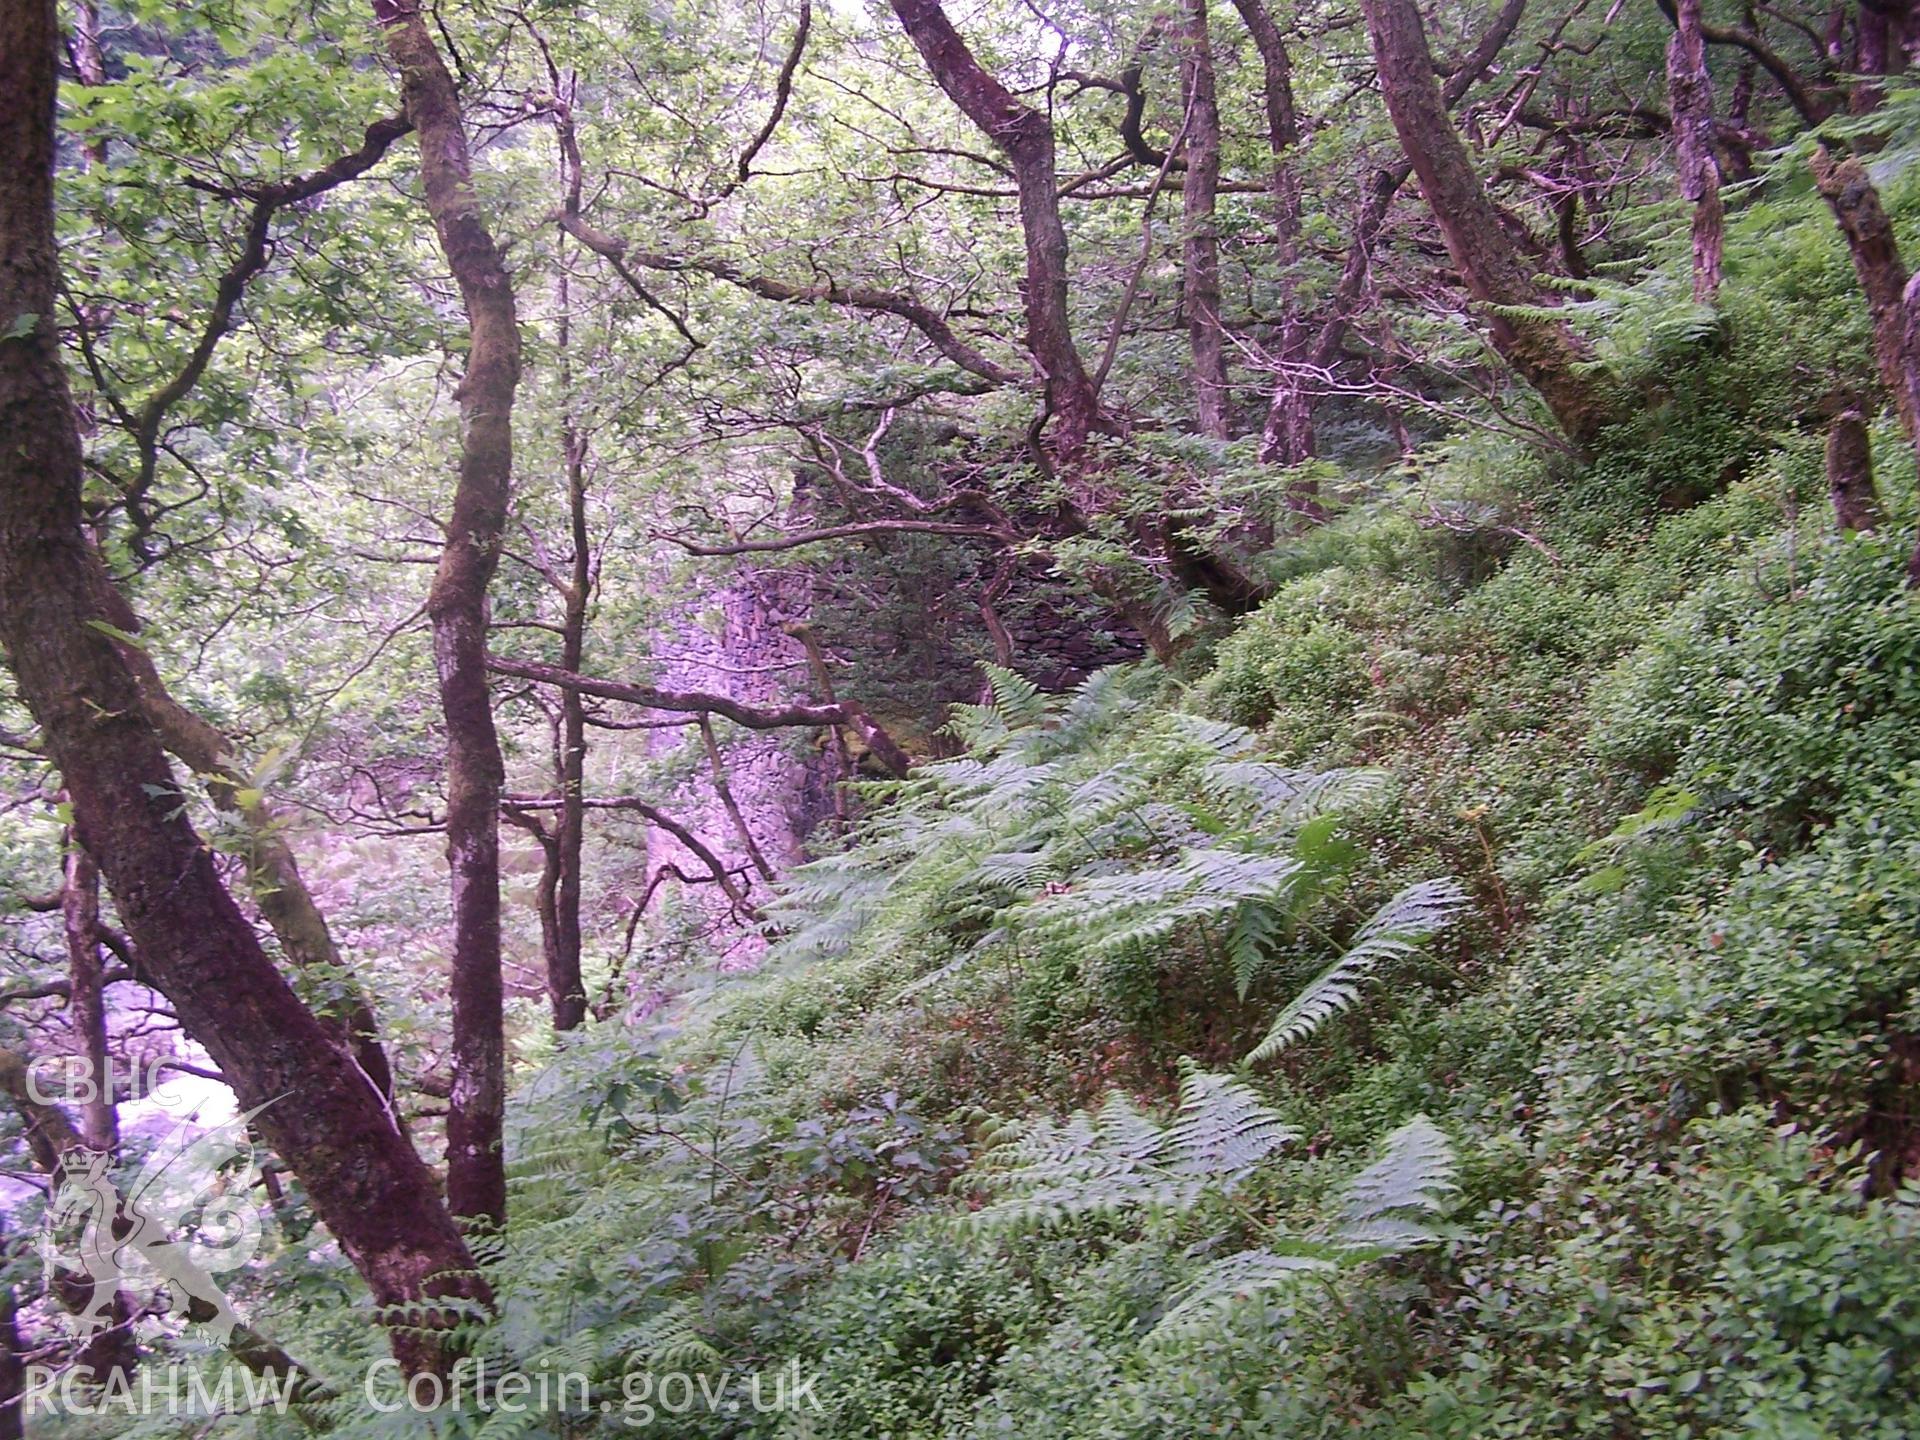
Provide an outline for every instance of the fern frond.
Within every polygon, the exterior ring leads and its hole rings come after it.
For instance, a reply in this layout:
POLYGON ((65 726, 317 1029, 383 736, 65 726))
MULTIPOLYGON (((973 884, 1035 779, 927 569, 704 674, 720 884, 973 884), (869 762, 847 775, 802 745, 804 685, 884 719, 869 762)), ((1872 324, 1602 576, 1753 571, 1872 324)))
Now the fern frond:
POLYGON ((1270 952, 1282 928, 1282 915, 1271 906, 1256 902, 1244 902, 1237 908, 1225 944, 1238 996, 1244 1000, 1258 975, 1265 966, 1270 952))
POLYGON ((1011 890, 1031 889, 1056 872, 1055 858, 1044 851, 1016 851, 989 854, 979 861, 977 874, 996 888, 1011 890))
POLYGON ((538 1406, 517 1404, 510 1407, 502 1406, 492 1407, 476 1435, 476 1440, 516 1440, 520 1437, 532 1433, 537 1426, 543 1425, 544 1419, 538 1406))
POLYGON ((1350 1182, 1343 1203, 1341 1221, 1333 1242, 1343 1247, 1397 1251, 1431 1240, 1431 1233, 1403 1212, 1440 1213, 1447 1195, 1457 1190, 1455 1156, 1448 1138, 1422 1114, 1399 1128, 1389 1137, 1385 1155, 1350 1182))
POLYGON ((1352 946, 1324 970, 1276 1017, 1263 1041, 1247 1056, 1247 1063, 1261 1063, 1310 1035, 1329 1018, 1352 1005, 1359 995, 1361 983, 1380 962, 1413 954, 1420 942, 1437 932, 1468 899, 1463 889, 1450 878, 1421 882, 1403 890, 1372 916, 1356 937, 1352 946))
POLYGON ((1141 765, 1130 757, 1105 769, 1079 784, 1067 797, 1064 819, 1066 823, 1084 828, 1104 822, 1118 809, 1138 801, 1147 787, 1149 777, 1141 765))
POLYGON ((1158 1344, 1211 1322, 1235 1303, 1299 1283, 1303 1278, 1336 1270, 1346 1257, 1391 1255, 1432 1242, 1434 1232, 1408 1213, 1436 1214, 1456 1186, 1454 1156, 1447 1138, 1422 1115, 1392 1133, 1382 1158, 1355 1177, 1345 1193, 1340 1219, 1326 1239, 1294 1242, 1299 1248, 1287 1254, 1263 1247, 1226 1256, 1206 1266, 1148 1334, 1148 1344, 1158 1344))
POLYGON ((1340 1226, 1328 1243, 1340 1249, 1378 1255, 1398 1254, 1433 1242, 1437 1238, 1431 1228, 1413 1219, 1401 1217, 1388 1217, 1383 1219, 1340 1226))
POLYGON ((1044 737, 1045 749, 1056 754, 1086 749, 1110 727, 1138 708, 1138 703, 1125 689, 1133 667, 1115 665, 1096 670, 1077 688, 1059 716, 1056 728, 1044 737))
POLYGON ((1190 1068, 1183 1079, 1181 1108, 1163 1135, 1158 1154, 1159 1164, 1174 1174, 1206 1179, 1224 1192, 1232 1189, 1275 1151, 1299 1137, 1241 1081, 1222 1075, 1190 1068))
POLYGON ((1189 923, 1227 915, 1245 901, 1276 902, 1303 871, 1299 861, 1289 856, 1220 849, 1190 849, 1171 865, 1119 872, 1078 881, 1065 893, 1046 897, 1032 906, 1032 921, 1041 933, 1074 940, 1094 954, 1112 953, 1163 938, 1189 923))
POLYGON ((991 687, 993 706, 1003 723, 1014 730, 1038 726, 1046 719, 1046 702, 1037 686, 1031 681, 1015 672, 996 665, 987 664, 982 666, 991 687))
POLYGON ((1333 1261, 1313 1256, 1281 1254, 1265 1249, 1255 1249, 1227 1256, 1208 1265, 1154 1327, 1147 1337, 1149 1346, 1190 1331, 1217 1317, 1219 1312, 1253 1296, 1296 1284, 1304 1277, 1336 1269, 1333 1261))
POLYGON ((1179 741, 1209 751, 1222 758, 1242 755, 1254 749, 1257 743, 1256 734, 1242 726, 1204 716, 1181 715, 1177 733, 1179 741))
POLYGON ((1351 768, 1326 771, 1305 771, 1257 760, 1223 759, 1206 764, 1200 776, 1207 795, 1219 802, 1240 801, 1250 803, 1257 819, 1269 826, 1290 831, 1322 815, 1349 808, 1376 795, 1391 782, 1388 772, 1370 768, 1351 768))
POLYGON ((718 1350, 698 1329, 703 1313, 698 1299, 691 1298, 680 1301, 659 1314, 636 1326, 624 1327, 607 1335, 607 1358, 620 1358, 628 1369, 638 1364, 661 1369, 689 1369, 716 1362, 721 1358, 718 1350))
POLYGON ((975 1226, 1042 1226, 1073 1217, 1147 1207, 1178 1211, 1189 1209, 1207 1192, 1228 1193, 1273 1152, 1298 1137, 1240 1080, 1191 1068, 1183 1079, 1181 1106, 1165 1127, 1143 1114, 1123 1092, 1111 1092, 1096 1115, 1082 1111, 1057 1124, 1042 1122, 993 1149, 976 1172, 976 1181, 1003 1197, 969 1217, 975 1226))

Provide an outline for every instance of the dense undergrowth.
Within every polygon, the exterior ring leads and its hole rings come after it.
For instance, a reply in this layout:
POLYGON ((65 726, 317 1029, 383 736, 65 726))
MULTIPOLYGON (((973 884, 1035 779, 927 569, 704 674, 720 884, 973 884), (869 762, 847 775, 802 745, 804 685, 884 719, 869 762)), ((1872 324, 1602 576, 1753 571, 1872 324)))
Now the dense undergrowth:
MULTIPOLYGON (((644 1029, 603 1026, 561 1049, 516 1102, 514 1225, 495 1258, 499 1316, 473 1326, 474 1347, 500 1365, 592 1371, 614 1411, 569 1420, 476 1411, 448 1422, 457 1433, 614 1433, 631 1373, 780 1369, 818 1375, 819 1413, 652 1413, 652 1434, 765 1437, 1606 1436, 1908 1436, 1920 1428, 1920 1195, 1920 640, 1920 609, 1902 587, 1913 497, 1891 429, 1879 434, 1891 522, 1882 535, 1833 534, 1801 405, 1837 361, 1768 343, 1795 332, 1855 346, 1837 250, 1804 209, 1784 220, 1755 210, 1731 264, 1774 264, 1777 284, 1737 287, 1711 344, 1614 314, 1648 362, 1694 369, 1580 465, 1487 437, 1452 440, 1269 557, 1283 589, 1177 677, 1146 666, 1105 673, 1062 702, 999 675, 996 702, 956 717, 966 754, 871 793, 865 830, 794 879, 765 972, 684 995, 644 1029)), ((252 1299, 286 1318, 284 1338, 354 1371, 378 1342, 343 1306, 340 1262, 289 1252, 252 1299)), ((351 1393, 332 1408, 339 1434, 408 1429, 351 1393)))
MULTIPOLYGON (((878 795, 863 839, 798 876, 767 973, 686 999, 652 1038, 604 1028, 563 1051, 520 1103, 515 1227, 499 1258, 505 1309, 475 1340, 501 1363, 594 1371, 614 1398, 629 1370, 779 1368, 818 1374, 819 1415, 654 1414, 656 1434, 764 1436, 1565 1435, 1909 1435, 1918 1422, 1920 1210, 1902 1181, 1920 1167, 1920 772, 1920 614, 1901 587, 1905 539, 1826 534, 1806 474, 1775 456, 1705 503, 1667 511, 1653 494, 1610 535, 1532 514, 1526 538, 1431 525, 1433 490, 1375 506, 1315 538, 1283 595, 1227 638, 1191 685, 1145 669, 1110 674, 1052 706, 1005 676, 998 704, 960 717, 970 754, 878 795), (1398 1176, 1382 1234, 1342 1239, 1347 1185, 1430 1120, 1424 1161, 1398 1176), (1330 979, 1347 986, 1260 1061, 1225 1078, 1330 979), (1219 1130, 1179 1162, 1155 1150, 1159 1115, 1219 1130), (1463 551, 1508 546, 1488 575, 1462 578, 1463 551)), ((1493 460, 1468 452, 1438 461, 1429 483, 1467 488, 1493 460)), ((552 1422, 473 1414, 485 1435, 552 1422)), ((355 1396, 337 1417, 350 1431, 374 1423, 355 1396)))

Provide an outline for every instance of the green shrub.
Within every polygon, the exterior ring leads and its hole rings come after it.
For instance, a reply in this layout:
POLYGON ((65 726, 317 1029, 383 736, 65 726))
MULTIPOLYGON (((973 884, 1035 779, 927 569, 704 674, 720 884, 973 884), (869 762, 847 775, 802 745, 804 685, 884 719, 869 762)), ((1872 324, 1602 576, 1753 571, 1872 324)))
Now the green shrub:
POLYGON ((1604 758, 1699 791, 1723 790, 1770 819, 1774 836, 1791 839, 1804 826, 1829 820, 1854 798, 1886 785, 1920 748, 1920 610, 1904 587, 1905 536, 1885 535, 1832 541, 1801 557, 1776 551, 1753 574, 1732 573, 1707 584, 1601 686, 1595 697, 1594 749, 1604 758))
POLYGON ((1658 1160, 1612 1159, 1575 1145, 1565 1159, 1546 1166, 1528 1204, 1493 1207, 1451 1257, 1454 1289, 1434 1317, 1435 1337, 1449 1352, 1363 1433, 1488 1440, 1539 1436, 1733 1437, 1908 1436, 1920 1419, 1912 1375, 1920 1360, 1920 1300, 1909 1279, 1920 1254, 1920 1196, 1869 1202, 1833 1178, 1827 1160, 1805 1136, 1775 1130, 1764 1113, 1750 1110, 1696 1125, 1688 1145, 1658 1160))
POLYGON ((848 1268, 812 1300, 802 1326, 811 1357, 804 1363, 826 1377, 815 1434, 857 1440, 915 1440, 963 1433, 977 1399, 990 1387, 1000 1357, 1017 1342, 1042 1328, 1044 1306, 1027 1281, 992 1246, 972 1246, 932 1237, 906 1239, 848 1268))
POLYGON ((1646 1132, 1669 1130, 1709 1103, 1760 1097, 1806 1122, 1848 1129, 1895 1102, 1885 1090, 1905 1083, 1893 1052, 1914 1030, 1913 1006, 1920 994, 1920 824, 1920 778, 1908 778, 1821 836, 1811 850, 1779 863, 1751 850, 1724 896, 1697 887, 1666 902, 1644 931, 1615 931, 1604 965, 1562 995, 1579 1041, 1564 1063, 1581 1093, 1604 1094, 1612 1104, 1640 1106, 1646 1132))

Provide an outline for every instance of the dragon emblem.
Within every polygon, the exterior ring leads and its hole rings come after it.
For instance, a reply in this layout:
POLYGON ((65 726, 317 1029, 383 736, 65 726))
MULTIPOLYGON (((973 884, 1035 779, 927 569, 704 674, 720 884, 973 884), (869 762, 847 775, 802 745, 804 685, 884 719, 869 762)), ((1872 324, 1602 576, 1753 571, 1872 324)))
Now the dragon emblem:
POLYGON ((245 1265, 257 1251, 261 1230, 258 1205, 248 1197, 257 1174, 248 1124, 266 1106, 261 1106, 204 1131, 196 1125, 197 1113, 184 1117, 155 1149, 124 1192, 114 1183, 108 1154, 81 1150, 70 1152, 42 1228, 40 1252, 50 1291, 79 1297, 67 1322, 82 1340, 115 1323, 116 1297, 124 1291, 135 1301, 135 1315, 178 1315, 205 1324, 222 1343, 241 1322, 214 1277, 245 1265))

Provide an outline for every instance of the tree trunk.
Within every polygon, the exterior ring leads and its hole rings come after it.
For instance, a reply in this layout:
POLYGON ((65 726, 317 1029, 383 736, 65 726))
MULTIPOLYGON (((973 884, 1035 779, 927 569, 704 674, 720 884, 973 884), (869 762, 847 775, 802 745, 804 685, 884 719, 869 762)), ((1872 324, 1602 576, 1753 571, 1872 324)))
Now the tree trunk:
MULTIPOLYGON (((1413 173, 1412 162, 1403 160, 1373 173, 1352 231, 1339 280, 1316 331, 1310 353, 1313 366, 1325 370, 1339 361, 1351 321, 1369 291, 1373 250, 1387 222, 1395 196, 1413 173)), ((1525 11, 1527 0, 1507 0, 1469 57, 1449 75, 1441 88, 1442 105, 1450 112, 1489 69, 1511 37, 1525 11)))
POLYGON ((1667 49, 1667 72, 1679 187, 1693 205, 1692 230, 1693 291, 1696 303, 1711 303, 1720 285, 1723 241, 1723 209, 1713 148, 1713 104, 1705 41, 1701 31, 1701 0, 1678 0, 1675 16, 1675 30, 1667 49))
POLYGON ((1874 477, 1869 436, 1864 416, 1856 409, 1850 409, 1835 417, 1830 426, 1826 446, 1826 471, 1830 497, 1839 529, 1844 532, 1866 533, 1876 529, 1883 519, 1874 477))
POLYGON ((1815 149, 1811 164, 1817 187, 1834 214, 1846 240, 1867 304, 1872 325, 1874 353, 1879 376, 1899 415, 1904 430, 1911 437, 1916 435, 1916 418, 1920 416, 1920 371, 1916 371, 1907 344, 1908 314, 1905 293, 1909 278, 1892 224, 1864 167, 1855 156, 1838 159, 1823 145, 1815 149))
POLYGON ((1207 0, 1183 0, 1186 14, 1182 74, 1186 113, 1186 167, 1183 184, 1183 290, 1195 388, 1197 428, 1201 434, 1223 442, 1229 438, 1230 397, 1222 322, 1216 204, 1221 158, 1221 135, 1214 66, 1208 31, 1207 0))
POLYGON ((1546 302, 1487 195, 1447 111, 1415 0, 1362 0, 1382 92, 1392 123, 1441 229, 1449 251, 1471 294, 1490 309, 1486 317, 1494 346, 1540 394, 1565 434, 1577 447, 1587 447, 1610 417, 1613 410, 1601 386, 1578 371, 1587 358, 1585 348, 1564 324, 1552 320, 1515 318, 1497 313, 1496 307, 1538 307, 1546 302))
MULTIPOLYGON (((1048 117, 1022 104, 976 60, 936 0, 891 0, 893 9, 941 88, 1008 160, 1015 174, 1027 260, 1024 297, 1028 346, 1044 377, 1047 410, 1073 502, 1069 522, 1078 530, 1088 529, 1088 518, 1110 507, 1112 497, 1075 462, 1093 430, 1119 434, 1123 428, 1100 407, 1097 385, 1086 370, 1071 333, 1067 291, 1067 244, 1056 187, 1054 134, 1048 117)), ((1166 522, 1135 517, 1128 529, 1137 549, 1159 560, 1176 583, 1207 585, 1210 598, 1233 611, 1246 609, 1248 595, 1264 598, 1259 586, 1229 560, 1213 556, 1196 569, 1166 522)), ((1158 657, 1171 659, 1177 647, 1155 615, 1156 602, 1129 594, 1124 577, 1114 582, 1100 577, 1091 582, 1096 592, 1141 632, 1158 657)), ((1037 461, 1046 469, 1036 431, 1031 437, 1037 461)))
MULTIPOLYGON (((523 808, 508 806, 503 814, 526 830, 542 848, 543 862, 536 903, 541 930, 545 980, 555 1031, 573 1030, 585 1022, 588 1007, 581 973, 582 935, 580 916, 584 838, 584 771, 586 751, 584 698, 575 691, 562 690, 557 714, 551 711, 555 820, 551 829, 523 808)), ((562 407, 561 431, 571 555, 567 574, 562 575, 536 545, 538 568, 563 605, 560 632, 563 668, 576 672, 583 666, 585 632, 594 578, 586 512, 586 438, 574 420, 570 285, 564 270, 556 283, 558 369, 562 407)))
POLYGON ((170 1000, 185 1030, 212 1055, 245 1110, 258 1107, 261 1132, 300 1177, 316 1210, 368 1284, 377 1305, 410 1312, 410 1325, 389 1332, 396 1359, 410 1372, 443 1370, 450 1362, 442 1330, 422 1310, 435 1297, 488 1297, 426 1169, 350 1056, 280 977, 216 874, 211 853, 180 811, 176 784, 120 651, 102 631, 97 597, 110 586, 82 533, 80 445, 53 318, 57 285, 52 199, 57 22, 52 0, 14 0, 0 9, 0 151, 10 158, 0 175, 0 335, 0 458, 0 623, 21 698, 34 714, 67 787, 79 839, 98 864, 140 954, 144 975, 170 1000))
POLYGON ((76 1051, 86 1064, 91 1097, 81 1108, 81 1136, 89 1149, 104 1153, 116 1153, 119 1147, 116 1101, 109 1082, 108 1041, 99 939, 99 873, 92 859, 69 831, 62 902, 63 926, 68 954, 70 992, 68 1010, 76 1051))
MULTIPOLYGON (((1270 183, 1274 211, 1275 263, 1279 273, 1281 315, 1277 357, 1279 364, 1258 454, 1263 462, 1291 467, 1314 457, 1313 396, 1296 367, 1311 360, 1312 327, 1299 305, 1295 272, 1302 252, 1302 185, 1293 161, 1300 133, 1292 86, 1291 60, 1282 35, 1261 0, 1233 0, 1262 60, 1266 123, 1273 162, 1270 183)), ((1295 508, 1318 507, 1317 498, 1305 493, 1297 498, 1295 508)))
MULTIPOLYGON (((584 841, 584 773, 587 748, 584 697, 574 691, 562 691, 557 776, 562 805, 556 820, 554 916, 553 944, 548 960, 547 985, 556 1030, 577 1029, 586 1019, 587 999, 582 976, 582 872, 584 841)), ((593 583, 592 553, 587 518, 587 439, 575 423, 572 407, 569 298, 564 275, 561 280, 559 338, 565 411, 562 428, 571 551, 570 573, 562 593, 562 666, 577 673, 583 670, 585 634, 593 583)))
MULTIPOLYGON (((1878 77, 1900 74, 1906 67, 1907 57, 1906 43, 1910 22, 1911 0, 1861 0, 1857 23, 1857 48, 1853 67, 1861 76, 1878 77)), ((1852 86, 1848 96, 1848 109, 1855 114, 1867 114, 1877 109, 1884 99, 1884 87, 1868 79, 1852 86)))
POLYGON ((317 1013, 324 1024, 337 1025, 363 1073, 385 1099, 393 1098, 393 1078, 370 1000, 338 951, 325 918, 300 872, 296 856, 284 837, 288 819, 252 782, 234 755, 229 737, 173 698, 148 651, 135 640, 142 623, 118 591, 106 585, 96 600, 114 628, 129 638, 117 646, 138 690, 142 712, 165 748, 200 778, 216 807, 241 821, 249 839, 242 857, 250 893, 289 962, 310 974, 309 1004, 317 991, 325 997, 317 1013))
MULTIPOLYGON (((585 726, 583 698, 575 692, 562 692, 559 767, 561 808, 556 819, 555 945, 548 967, 547 983, 555 1028, 562 1031, 578 1028, 586 1019, 587 999, 582 976, 582 933, 581 910, 583 889, 585 726)), ((583 667, 585 600, 577 608, 569 602, 562 649, 563 664, 576 672, 583 667)), ((576 568, 575 583, 584 587, 585 579, 576 568)))
POLYGON ((463 421, 459 478, 428 605, 448 752, 446 828, 453 910, 451 1089, 447 1127, 448 1201, 455 1215, 495 1226, 505 1219, 506 1194, 502 1135, 506 1089, 499 893, 499 809, 505 770, 493 717, 486 661, 488 588, 498 563, 510 498, 512 456, 511 411, 520 368, 520 342, 511 281, 478 206, 460 103, 449 73, 414 0, 374 0, 374 10, 400 74, 407 115, 417 132, 426 204, 464 305, 469 337, 465 376, 456 392, 463 421))
MULTIPOLYGON (((98 8, 91 0, 80 0, 74 11, 70 50, 78 83, 90 87, 103 85, 106 80, 104 56, 100 41, 100 22, 98 8)), ((95 139, 88 142, 82 152, 88 165, 104 165, 107 157, 105 140, 95 139)))
MULTIPOLYGON (((1855 156, 1836 161, 1825 145, 1817 146, 1811 163, 1817 187, 1834 213, 1847 243, 1867 304, 1872 325, 1876 363, 1882 383, 1891 396, 1904 431, 1920 458, 1920 278, 1909 279, 1891 222, 1863 165, 1855 156)), ((1920 545, 1918 541, 1909 562, 1907 585, 1920 590, 1920 545)))
POLYGON ((936 0, 891 0, 892 8, 940 87, 1008 160, 1014 172, 1026 251, 1025 304, 1028 346, 1041 373, 1061 455, 1072 457, 1095 429, 1111 433, 1118 428, 1102 407, 1072 335, 1068 300, 1067 243, 1056 188, 1054 133, 1048 117, 1023 104, 977 61, 936 0))
MULTIPOLYGON (((558 896, 561 870, 560 854, 556 833, 522 807, 509 802, 502 812, 508 821, 525 829, 542 851, 542 870, 536 889, 535 907, 541 929, 542 951, 550 1002, 555 1002, 554 977, 564 971, 564 962, 560 957, 558 896)), ((556 1001, 553 1005, 555 1029, 574 1028, 561 1026, 561 1009, 556 1001)), ((565 800, 555 799, 552 803, 558 808, 564 807, 565 800)), ((558 759, 558 730, 556 725, 556 763, 558 759)))

